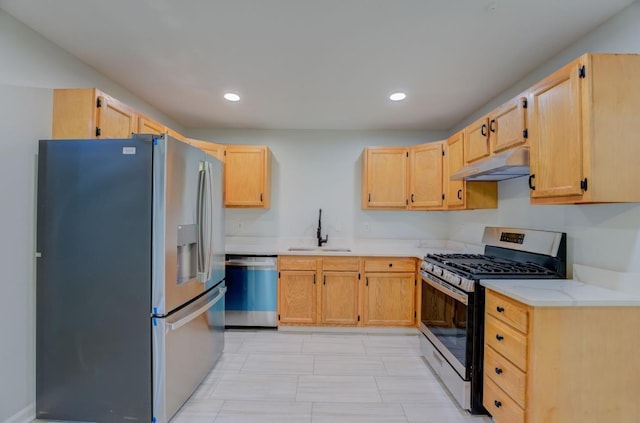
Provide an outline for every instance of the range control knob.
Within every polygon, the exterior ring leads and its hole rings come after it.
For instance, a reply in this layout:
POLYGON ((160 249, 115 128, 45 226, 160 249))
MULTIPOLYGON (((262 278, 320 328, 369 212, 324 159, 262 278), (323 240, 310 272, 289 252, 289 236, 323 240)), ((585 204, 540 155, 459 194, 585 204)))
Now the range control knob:
POLYGON ((459 286, 461 285, 461 278, 458 276, 454 276, 456 275, 452 276, 452 283, 453 283, 459 286))
POLYGON ((443 269, 440 268, 436 266, 433 267, 433 272, 435 275, 442 276, 443 274, 443 269))

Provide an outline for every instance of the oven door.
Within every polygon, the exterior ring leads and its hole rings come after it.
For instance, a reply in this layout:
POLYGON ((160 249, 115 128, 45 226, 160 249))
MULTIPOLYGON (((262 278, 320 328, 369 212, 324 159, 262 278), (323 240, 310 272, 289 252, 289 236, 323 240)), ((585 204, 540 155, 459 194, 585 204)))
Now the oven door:
POLYGON ((467 293, 454 287, 432 275, 421 272, 422 276, 421 320, 420 329, 461 378, 468 382, 471 378, 473 347, 473 293, 467 293))

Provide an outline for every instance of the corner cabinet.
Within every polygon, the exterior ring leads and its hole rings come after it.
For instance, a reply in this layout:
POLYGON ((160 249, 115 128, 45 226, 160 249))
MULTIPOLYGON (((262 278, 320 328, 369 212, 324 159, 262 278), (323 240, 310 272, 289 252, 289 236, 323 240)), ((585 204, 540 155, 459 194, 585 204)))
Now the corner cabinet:
POLYGON ((640 155, 640 145, 638 138, 640 125, 640 54, 585 54, 547 77, 532 87, 529 92, 529 106, 527 110, 530 150, 530 187, 532 204, 566 204, 612 202, 640 202, 640 173, 637 166, 637 159, 640 155))
POLYGON ((228 145, 225 150, 225 207, 232 207, 270 208, 270 178, 271 158, 269 149, 265 146, 228 145))
POLYGON ((610 422, 630 423, 638 421, 640 388, 637 377, 640 372, 638 353, 640 349, 640 337, 629 335, 636 333, 640 322, 640 306, 592 306, 532 307, 487 289, 486 294, 483 393, 483 404, 497 423, 579 422, 583 423, 610 422))
POLYGON ((465 141, 466 131, 462 130, 450 136, 445 145, 444 166, 445 172, 445 179, 444 183, 445 187, 446 209, 451 210, 484 209, 497 208, 497 182, 483 181, 452 181, 449 176, 464 166, 465 147, 465 141))
POLYGON ((364 150, 363 157, 363 172, 362 209, 404 209, 408 206, 407 183, 408 149, 404 147, 369 147, 364 150))

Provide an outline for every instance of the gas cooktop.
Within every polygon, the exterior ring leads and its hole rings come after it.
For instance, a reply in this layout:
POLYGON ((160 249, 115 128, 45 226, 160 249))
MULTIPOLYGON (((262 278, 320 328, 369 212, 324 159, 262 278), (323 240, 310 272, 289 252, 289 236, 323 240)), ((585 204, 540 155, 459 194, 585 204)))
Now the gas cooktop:
POLYGON ((534 263, 516 261, 483 254, 429 254, 424 258, 426 260, 443 265, 451 270, 457 270, 468 274, 473 277, 492 275, 511 276, 525 276, 556 275, 551 270, 534 263))

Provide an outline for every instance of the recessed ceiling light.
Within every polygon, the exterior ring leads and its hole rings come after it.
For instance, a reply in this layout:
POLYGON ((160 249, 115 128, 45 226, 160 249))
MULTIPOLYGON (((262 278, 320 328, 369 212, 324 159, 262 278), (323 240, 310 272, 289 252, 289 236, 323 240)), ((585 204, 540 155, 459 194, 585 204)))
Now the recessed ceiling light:
POLYGON ((228 92, 230 93, 225 93, 224 96, 225 99, 232 102, 236 102, 240 100, 240 96, 234 93, 228 92))
POLYGON ((402 92, 397 92, 390 95, 389 99, 393 101, 400 101, 405 99, 406 98, 406 94, 402 92))

